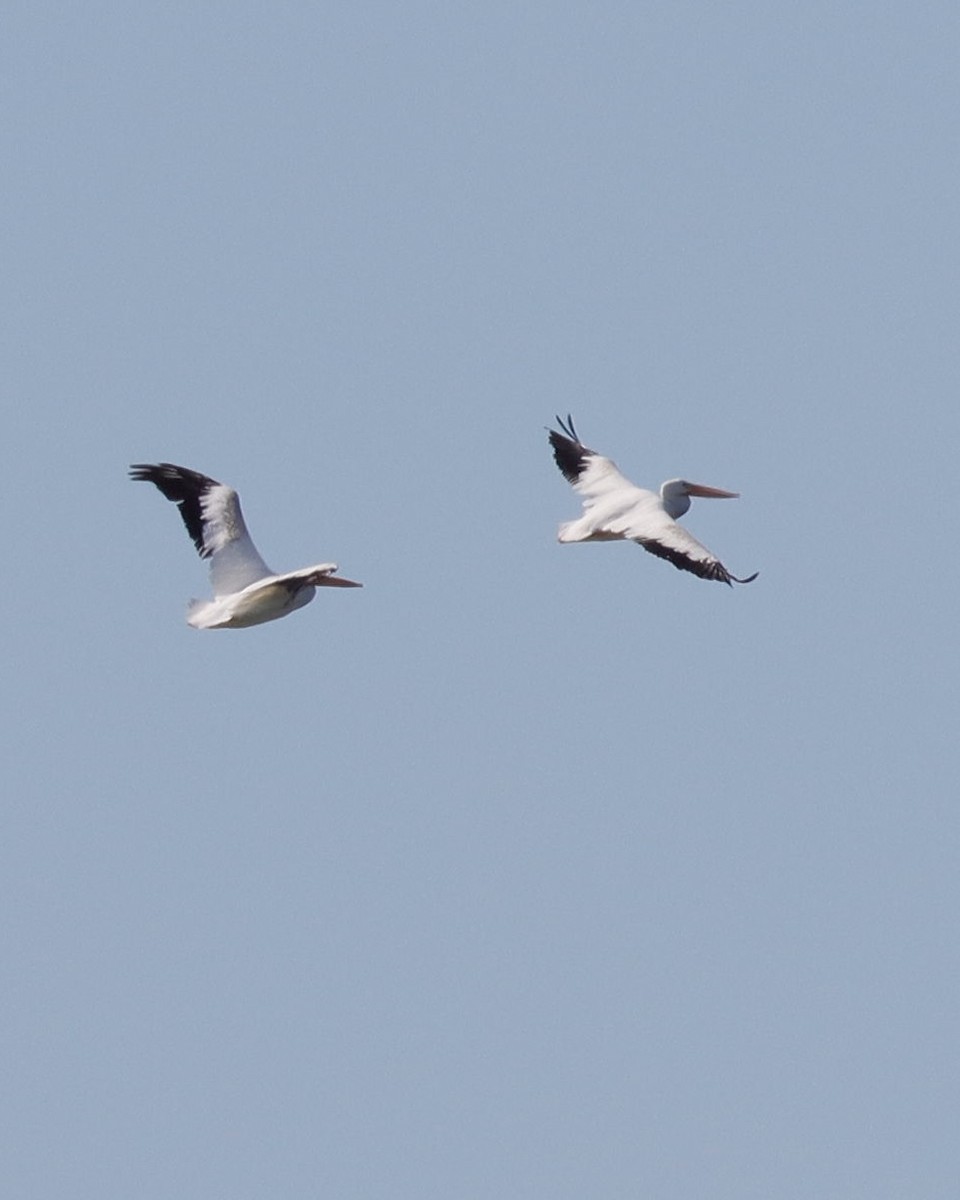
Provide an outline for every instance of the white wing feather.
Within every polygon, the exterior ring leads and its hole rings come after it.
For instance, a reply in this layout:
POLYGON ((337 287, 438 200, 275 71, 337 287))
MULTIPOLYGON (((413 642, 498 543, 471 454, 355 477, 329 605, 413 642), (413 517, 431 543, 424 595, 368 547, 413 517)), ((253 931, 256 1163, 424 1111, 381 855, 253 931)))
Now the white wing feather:
POLYGON ((237 493, 230 487, 220 484, 207 490, 200 499, 203 528, 204 548, 210 558, 210 577, 215 597, 237 593, 252 583, 275 574, 261 557, 248 533, 242 514, 237 493))

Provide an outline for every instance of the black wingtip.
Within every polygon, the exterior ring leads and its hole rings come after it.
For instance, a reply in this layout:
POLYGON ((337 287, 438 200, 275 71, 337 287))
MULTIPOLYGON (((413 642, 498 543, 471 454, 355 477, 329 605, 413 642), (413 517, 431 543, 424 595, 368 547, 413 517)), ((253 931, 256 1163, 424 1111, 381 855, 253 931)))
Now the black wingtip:
POLYGON ((556 421, 563 433, 548 427, 548 437, 553 450, 556 463, 564 477, 572 484, 576 484, 585 469, 588 458, 596 456, 596 452, 585 445, 581 440, 573 422, 572 415, 568 413, 566 419, 556 415, 556 421))
POLYGON ((568 412, 566 420, 557 415, 556 416, 557 423, 566 435, 579 445, 583 445, 580 438, 575 429, 572 415, 568 412))
POLYGON ((135 481, 151 482, 159 487, 163 484, 199 491, 212 487, 221 486, 218 481, 197 471, 165 461, 151 464, 132 464, 129 469, 129 476, 135 481))
POLYGON ((206 558, 211 554, 204 541, 201 497, 211 488, 221 486, 212 478, 168 462, 154 464, 132 464, 129 470, 130 477, 133 481, 153 483, 167 499, 177 504, 185 526, 201 557, 206 558))

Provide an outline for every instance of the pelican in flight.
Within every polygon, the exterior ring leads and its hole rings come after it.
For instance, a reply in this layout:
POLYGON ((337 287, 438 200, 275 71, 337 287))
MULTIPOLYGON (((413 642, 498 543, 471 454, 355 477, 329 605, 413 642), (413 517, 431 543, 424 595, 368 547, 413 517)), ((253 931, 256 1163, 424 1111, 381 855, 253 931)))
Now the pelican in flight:
POLYGON ((753 582, 758 573, 742 579, 733 576, 713 554, 678 524, 676 519, 689 511, 692 497, 717 498, 735 498, 740 494, 679 479, 664 482, 658 494, 635 486, 621 474, 613 461, 586 447, 581 441, 568 414, 566 422, 556 417, 562 431, 549 430, 549 438, 559 470, 583 498, 583 516, 560 526, 558 538, 561 543, 625 539, 635 541, 649 552, 701 577, 729 584, 753 582))
POLYGON ((282 574, 275 574, 261 558, 248 533, 236 491, 198 472, 168 463, 131 465, 130 478, 154 484, 168 500, 175 502, 201 558, 209 559, 214 599, 206 601, 192 600, 188 607, 187 623, 197 629, 242 628, 281 618, 311 602, 317 587, 361 587, 359 583, 335 576, 337 563, 325 563, 282 574))

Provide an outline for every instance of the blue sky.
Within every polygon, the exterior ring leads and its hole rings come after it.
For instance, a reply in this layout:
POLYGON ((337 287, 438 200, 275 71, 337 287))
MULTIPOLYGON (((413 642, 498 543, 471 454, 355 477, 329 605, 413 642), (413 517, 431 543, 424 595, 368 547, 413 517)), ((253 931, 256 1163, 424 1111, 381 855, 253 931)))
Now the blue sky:
POLYGON ((957 14, 953 5, 601 3, 11 5, 4 32, 3 349, 6 423, 2 890, 4 1155, 11 1194, 48 1197, 675 1198, 954 1196, 960 1163, 956 1142, 958 964, 955 473, 958 432, 957 14), (334 558, 365 590, 326 593, 290 619, 244 632, 194 633, 182 617, 207 580, 171 505, 125 478, 128 463, 165 458, 236 485, 258 546, 278 570, 334 558), (708 585, 626 545, 557 546, 554 533, 578 503, 552 462, 543 426, 570 410, 587 441, 648 487, 677 474, 743 493, 730 504, 695 503, 685 523, 737 573, 762 572, 748 589, 708 585))

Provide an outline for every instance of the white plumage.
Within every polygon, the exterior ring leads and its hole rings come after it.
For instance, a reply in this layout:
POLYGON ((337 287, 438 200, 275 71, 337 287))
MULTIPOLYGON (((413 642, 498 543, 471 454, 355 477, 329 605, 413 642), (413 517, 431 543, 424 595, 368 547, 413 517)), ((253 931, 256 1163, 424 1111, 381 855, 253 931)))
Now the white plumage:
POLYGON ((207 601, 191 600, 186 621, 197 629, 242 628, 278 619, 311 602, 317 587, 361 587, 359 583, 335 576, 337 563, 324 563, 283 574, 275 574, 261 558, 247 531, 237 493, 231 488, 197 472, 168 463, 134 465, 129 469, 132 480, 154 483, 164 496, 177 504, 186 527, 201 557, 209 560, 214 599, 207 601))
POLYGON ((676 479, 663 483, 659 494, 637 487, 621 474, 613 461, 586 447, 580 440, 569 414, 566 422, 556 417, 562 431, 549 430, 549 438, 558 467, 583 498, 583 516, 560 526, 558 538, 562 542, 600 541, 625 539, 634 541, 650 552, 673 563, 677 568, 689 571, 701 577, 726 583, 750 583, 758 573, 742 579, 733 576, 713 554, 676 522, 690 508, 691 496, 711 498, 736 498, 739 494, 676 479))

